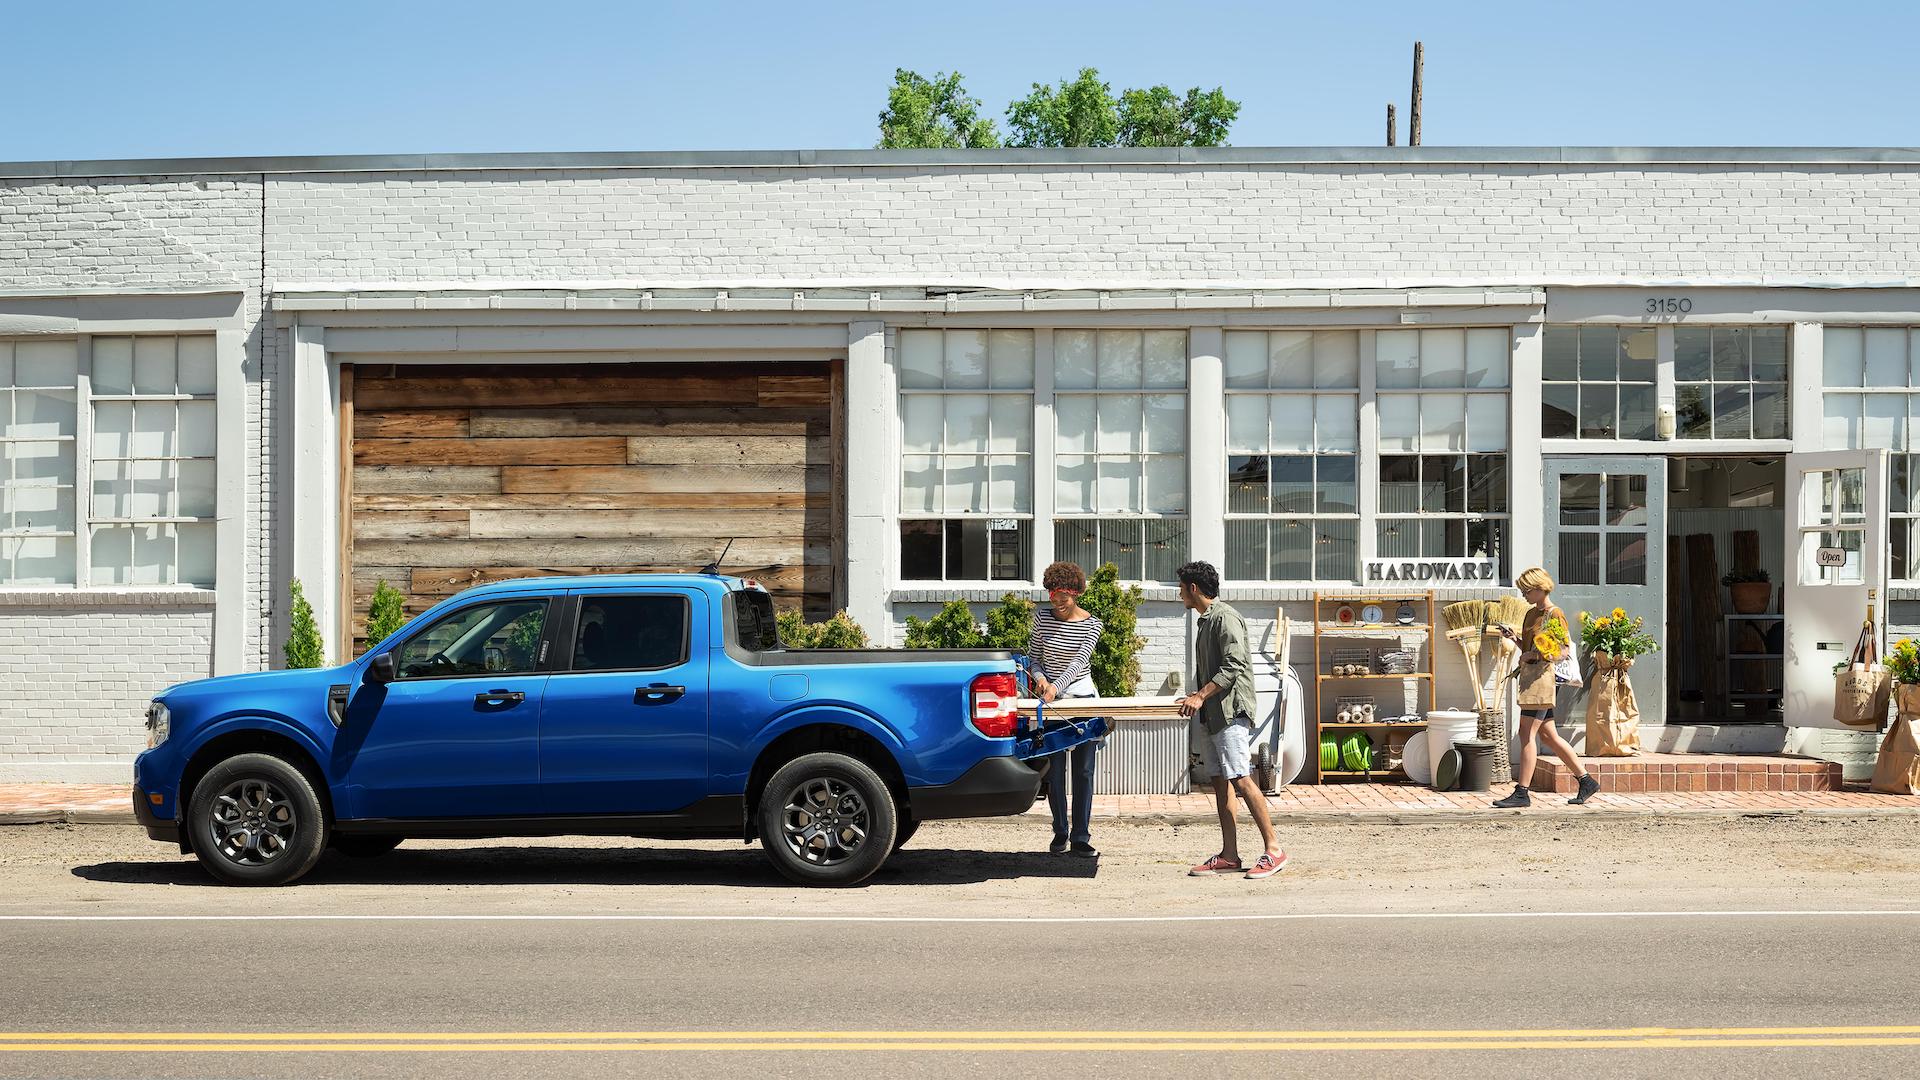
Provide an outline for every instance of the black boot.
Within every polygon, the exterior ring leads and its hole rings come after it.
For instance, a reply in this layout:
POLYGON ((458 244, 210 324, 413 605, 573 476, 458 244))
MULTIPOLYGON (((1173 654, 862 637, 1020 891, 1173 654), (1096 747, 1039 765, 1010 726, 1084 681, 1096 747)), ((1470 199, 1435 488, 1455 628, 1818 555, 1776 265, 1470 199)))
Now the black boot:
POLYGON ((1531 800, 1528 788, 1523 785, 1516 784, 1514 792, 1506 798, 1496 801, 1492 805, 1497 808, 1523 808, 1531 805, 1531 800))
POLYGON ((1600 791, 1600 784, 1589 774, 1579 777, 1576 795, 1568 801, 1570 805, 1581 805, 1586 803, 1592 796, 1600 791))

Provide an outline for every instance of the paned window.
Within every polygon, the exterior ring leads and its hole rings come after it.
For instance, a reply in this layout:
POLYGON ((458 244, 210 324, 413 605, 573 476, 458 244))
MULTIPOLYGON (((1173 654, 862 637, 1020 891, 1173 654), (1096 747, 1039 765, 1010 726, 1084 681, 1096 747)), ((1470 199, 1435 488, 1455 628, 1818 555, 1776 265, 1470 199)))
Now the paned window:
POLYGON ((1184 331, 1064 330, 1054 333, 1055 497, 1055 557, 1091 568, 1112 561, 1126 580, 1170 581, 1187 556, 1187 336, 1184 331))
POLYGON ((77 533, 74 486, 77 438, 77 347, 74 341, 0 341, 0 585, 72 585, 76 574, 75 540, 77 533))
POLYGON ((1890 520, 1891 578, 1902 581, 1920 579, 1920 497, 1916 497, 1916 478, 1920 476, 1920 456, 1910 437, 1920 419, 1920 327, 1827 327, 1824 333, 1823 447, 1830 450, 1878 447, 1890 450, 1888 503, 1890 520))
POLYGON ((1683 439, 1784 439, 1789 437, 1788 376, 1788 332, 1786 327, 1683 327, 1674 329, 1675 412, 1678 436, 1683 439))
POLYGON ((1543 336, 1542 437, 1551 438, 1650 440, 1655 438, 1657 333, 1654 328, 1602 326, 1555 326, 1546 328, 1543 336))
POLYGON ((1646 585, 1647 477, 1643 474, 1568 473, 1559 477, 1559 519, 1555 531, 1558 535, 1559 577, 1562 584, 1585 584, 1646 585))
POLYGON ((898 335, 902 445, 901 486, 901 575, 905 580, 1023 580, 1031 578, 1034 335, 1031 330, 948 330, 902 329, 898 335))
POLYGON ((1377 551, 1381 557, 1475 557, 1500 559, 1503 574, 1507 572, 1509 333, 1506 329, 1382 331, 1376 335, 1376 365, 1379 472, 1377 551))
POLYGON ((1227 575, 1236 580, 1352 582, 1357 574, 1358 377, 1359 335, 1356 331, 1228 331, 1225 336, 1225 378, 1228 416, 1227 575))
POLYGON ((91 584, 212 585, 214 577, 215 461, 214 338, 208 337, 97 337, 93 339, 90 540, 91 584))

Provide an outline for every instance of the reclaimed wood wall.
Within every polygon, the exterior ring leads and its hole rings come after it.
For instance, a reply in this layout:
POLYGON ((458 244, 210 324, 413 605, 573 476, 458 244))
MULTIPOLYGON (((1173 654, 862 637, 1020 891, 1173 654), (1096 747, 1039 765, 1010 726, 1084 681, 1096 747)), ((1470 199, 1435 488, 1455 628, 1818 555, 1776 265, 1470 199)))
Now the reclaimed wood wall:
POLYGON ((371 593, 382 578, 406 593, 410 615, 471 585, 532 575, 694 570, 718 556, 729 538, 735 539, 721 569, 764 582, 783 606, 802 606, 816 617, 830 608, 833 590, 833 468, 829 364, 741 363, 721 365, 585 365, 575 368, 355 366, 351 379, 351 474, 343 479, 351 509, 352 631, 358 651, 371 593))

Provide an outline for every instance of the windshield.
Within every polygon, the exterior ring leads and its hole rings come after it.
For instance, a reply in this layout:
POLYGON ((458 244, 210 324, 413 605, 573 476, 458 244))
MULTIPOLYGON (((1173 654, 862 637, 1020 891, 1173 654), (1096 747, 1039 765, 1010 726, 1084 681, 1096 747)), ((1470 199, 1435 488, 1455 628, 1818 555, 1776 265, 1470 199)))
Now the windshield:
POLYGON ((770 595, 757 589, 743 589, 733 593, 733 605, 736 627, 736 641, 739 648, 749 652, 766 652, 780 649, 775 611, 770 595))

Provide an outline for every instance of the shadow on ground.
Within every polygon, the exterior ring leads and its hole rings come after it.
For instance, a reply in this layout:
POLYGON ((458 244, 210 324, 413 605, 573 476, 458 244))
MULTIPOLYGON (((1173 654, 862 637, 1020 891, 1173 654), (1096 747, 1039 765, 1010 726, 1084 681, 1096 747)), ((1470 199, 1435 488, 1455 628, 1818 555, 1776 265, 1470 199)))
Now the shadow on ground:
MULTIPOLYGON (((690 885, 793 888, 793 884, 772 869, 757 845, 726 851, 611 846, 581 847, 490 846, 437 849, 403 847, 377 858, 349 858, 330 852, 297 885, 352 884, 523 885, 534 884, 661 886, 690 885)), ((865 885, 950 885, 1031 878, 1093 879, 1100 861, 1040 852, 1002 852, 908 848, 895 854, 865 885)), ((191 857, 164 860, 106 862, 74 867, 74 876, 99 883, 210 886, 219 885, 191 857)))

